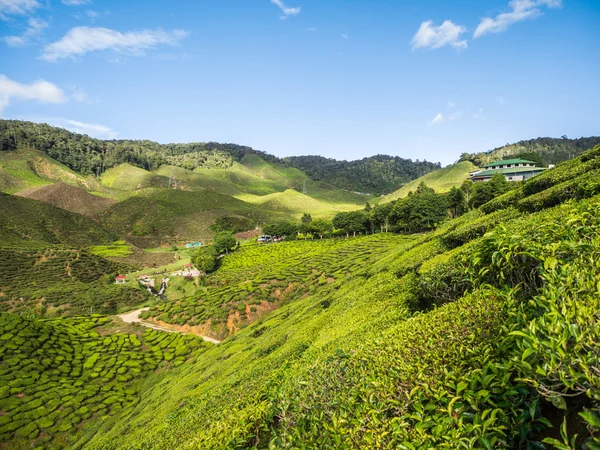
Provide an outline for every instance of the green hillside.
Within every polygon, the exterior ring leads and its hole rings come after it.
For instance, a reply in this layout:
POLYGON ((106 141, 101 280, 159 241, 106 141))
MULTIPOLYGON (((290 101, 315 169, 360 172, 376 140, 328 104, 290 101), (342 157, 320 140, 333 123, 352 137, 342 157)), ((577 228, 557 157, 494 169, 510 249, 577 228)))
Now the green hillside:
MULTIPOLYGON (((103 185, 117 200, 94 220, 36 200, 0 193, 0 448, 172 449, 378 448, 425 449, 594 449, 600 446, 600 273, 597 269, 600 258, 600 145, 529 180, 477 208, 465 210, 448 220, 448 205, 432 231, 412 235, 388 233, 264 244, 249 242, 219 258, 216 271, 198 279, 174 276, 165 298, 150 296, 135 280, 142 273, 158 279, 185 266, 194 251, 183 251, 166 266, 140 271, 101 256, 128 253, 132 243, 144 248, 212 237, 208 226, 221 215, 245 217, 257 222, 288 219, 305 211, 325 218, 344 208, 360 210, 366 197, 307 180, 307 196, 289 188, 303 174, 258 156, 243 155, 229 168, 192 170, 163 166, 155 172, 126 164, 116 165, 102 176, 103 185), (125 323, 113 314, 146 307, 140 316, 147 323, 170 328, 172 334, 125 323), (171 177, 183 183, 169 190, 160 184, 171 177), (113 283, 115 274, 129 273, 125 286, 113 283), (203 343, 201 335, 223 340, 216 345, 203 343), (231 191, 220 193, 218 183, 227 183, 231 191)), ((419 179, 440 192, 461 184, 473 165, 467 160, 419 179)), ((445 197, 425 192, 422 197, 445 201, 445 197)))
POLYGON ((217 217, 232 215, 243 216, 255 222, 263 222, 282 217, 282 213, 266 211, 232 197, 209 190, 201 191, 188 191, 169 189, 148 188, 137 191, 128 198, 102 212, 99 221, 108 229, 141 247, 155 247, 162 244, 210 239, 214 233, 208 228, 217 217))
POLYGON ((465 153, 461 155, 461 160, 468 160, 473 162, 477 165, 482 165, 499 160, 508 158, 515 155, 535 153, 547 164, 555 164, 576 157, 580 155, 590 148, 600 144, 600 137, 591 136, 586 138, 570 139, 566 137, 558 138, 539 138, 521 141, 513 144, 507 144, 487 152, 473 153, 465 153))
POLYGON ((87 190, 94 191, 99 189, 99 183, 92 177, 85 177, 73 171, 64 165, 48 157, 39 151, 30 149, 21 149, 14 151, 0 151, 0 192, 13 193, 26 189, 58 182, 62 182, 74 186, 79 186, 87 190))
POLYGON ((30 448, 30 442, 35 442, 36 448, 69 448, 73 436, 94 422, 104 420, 136 402, 147 376, 158 368, 163 371, 177 367, 199 356, 210 345, 195 336, 171 335, 157 331, 133 329, 131 334, 119 333, 106 328, 110 320, 99 315, 67 319, 45 320, 0 313, 0 333, 5 344, 0 347, 0 378, 2 382, 0 389, 0 408, 3 412, 0 421, 0 447, 13 449, 30 448))
POLYGON ((422 181, 429 187, 434 189, 437 192, 447 192, 453 187, 460 187, 465 180, 467 180, 470 172, 477 168, 469 161, 463 161, 427 174, 406 184, 401 188, 391 194, 381 197, 380 202, 384 203, 396 200, 407 196, 409 192, 414 191, 422 181))
MULTIPOLYGON (((303 194, 295 190, 289 189, 282 192, 261 196, 256 196, 249 194, 235 196, 248 203, 256 205, 266 210, 274 211, 278 211, 290 214, 298 218, 304 213, 309 213, 316 218, 325 217, 330 218, 336 213, 342 211, 350 211, 359 209, 363 207, 370 197, 360 196, 357 200, 351 193, 344 195, 337 195, 337 200, 333 195, 329 196, 327 193, 321 192, 319 196, 321 199, 314 198, 316 195, 311 196, 303 194)), ((343 191, 335 190, 334 193, 343 191)))
POLYGON ((113 199, 91 194, 79 187, 69 185, 62 182, 58 182, 51 185, 47 185, 35 187, 20 191, 15 195, 48 203, 71 212, 90 217, 95 217, 103 210, 117 202, 113 199))
MULTIPOLYGON (((464 441, 472 448, 562 448, 560 442, 572 442, 570 449, 598 446, 600 382, 598 378, 599 303, 597 271, 589 271, 590 261, 600 257, 600 187, 597 176, 599 148, 524 184, 521 194, 510 193, 487 206, 447 223, 432 233, 390 244, 375 262, 346 260, 352 270, 342 281, 310 291, 244 328, 218 346, 207 350, 199 361, 182 367, 176 374, 154 377, 138 403, 103 423, 92 424, 78 440, 89 448, 440 448, 457 449, 464 441), (580 201, 561 204, 574 197, 580 201)), ((248 270, 254 277, 269 278, 272 270, 268 260, 287 261, 291 243, 256 249, 257 255, 233 255, 224 262, 222 276, 229 280, 248 270), (264 269, 256 265, 259 252, 264 252, 264 269)), ((174 319, 185 318, 190 308, 205 305, 203 297, 172 305, 174 319)), ((346 245, 376 243, 381 236, 346 241, 346 245)), ((296 253, 318 262, 322 258, 303 249, 296 253)))
POLYGON ((9 246, 16 247, 44 246, 58 244, 71 247, 85 247, 114 241, 118 236, 107 231, 96 222, 86 217, 56 207, 47 203, 17 196, 0 193, 0 242, 0 246, 5 247, 9 246))

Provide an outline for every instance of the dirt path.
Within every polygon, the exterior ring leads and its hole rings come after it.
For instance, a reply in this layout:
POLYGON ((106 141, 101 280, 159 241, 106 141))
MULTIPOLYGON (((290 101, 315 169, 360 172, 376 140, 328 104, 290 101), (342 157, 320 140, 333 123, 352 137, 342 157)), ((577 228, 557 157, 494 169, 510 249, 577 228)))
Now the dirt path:
MULTIPOLYGON (((119 315, 118 317, 126 323, 138 323, 143 326, 157 330, 176 333, 187 334, 187 333, 177 330, 168 328, 168 326, 162 326, 143 321, 139 316, 143 312, 150 309, 147 307, 137 310, 131 312, 119 315)), ((199 336, 206 341, 210 342, 214 344, 219 344, 221 341, 205 336, 199 336)))

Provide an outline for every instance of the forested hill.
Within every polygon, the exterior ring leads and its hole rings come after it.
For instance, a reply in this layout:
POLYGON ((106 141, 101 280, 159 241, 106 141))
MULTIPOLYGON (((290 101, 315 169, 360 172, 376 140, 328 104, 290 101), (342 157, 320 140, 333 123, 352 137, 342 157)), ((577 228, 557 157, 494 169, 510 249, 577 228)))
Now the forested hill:
POLYGON ((473 153, 463 153, 459 161, 470 161, 479 166, 494 161, 517 155, 522 156, 529 154, 529 159, 534 159, 544 164, 555 164, 578 156, 590 148, 600 144, 600 136, 585 137, 574 139, 568 139, 565 135, 561 138, 556 138, 542 137, 534 139, 521 141, 496 148, 487 152, 473 153), (535 157, 531 154, 538 155, 535 157))
POLYGON ((12 120, 0 120, 0 151, 14 150, 18 148, 31 148, 39 150, 77 172, 84 175, 92 174, 99 176, 107 170, 125 162, 146 170, 157 170, 163 163, 191 170, 198 168, 227 168, 249 154, 254 154, 271 163, 278 163, 304 170, 309 177, 347 190, 380 194, 391 192, 402 185, 427 173, 440 168, 439 164, 409 160, 396 157, 379 155, 358 161, 338 161, 317 156, 306 156, 281 159, 269 154, 241 145, 210 142, 205 143, 161 144, 147 140, 100 140, 45 124, 12 120))
POLYGON ((266 161, 277 162, 277 157, 244 146, 209 142, 205 143, 161 144, 147 140, 101 140, 45 124, 12 120, 0 120, 0 151, 13 150, 27 147, 39 150, 75 171, 85 175, 92 174, 99 175, 108 169, 123 163, 128 163, 146 170, 156 170, 164 163, 192 170, 198 167, 207 168, 226 168, 231 166, 234 161, 240 161, 246 154, 257 154, 266 161))
POLYGON ((406 183, 430 172, 441 168, 441 164, 424 161, 406 159, 395 156, 377 155, 354 161, 341 161, 320 156, 308 156, 288 157, 283 159, 287 164, 302 170, 314 179, 327 182, 341 188, 353 191, 376 194, 384 194, 394 191, 406 183))

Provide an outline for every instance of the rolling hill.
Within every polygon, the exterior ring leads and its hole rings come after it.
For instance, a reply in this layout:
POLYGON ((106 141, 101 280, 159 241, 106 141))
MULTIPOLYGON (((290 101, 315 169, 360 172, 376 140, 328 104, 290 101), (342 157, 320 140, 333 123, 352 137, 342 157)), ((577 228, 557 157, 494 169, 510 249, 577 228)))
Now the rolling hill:
POLYGON ((468 161, 463 161, 444 168, 429 173, 421 177, 406 184, 396 191, 390 194, 381 197, 378 202, 385 203, 390 202, 407 196, 410 191, 415 191, 420 183, 423 182, 429 187, 440 193, 447 192, 453 187, 460 187, 465 180, 467 180, 470 172, 476 169, 472 162, 468 161))
POLYGON ((102 211, 110 206, 115 204, 116 200, 106 197, 91 194, 81 188, 69 185, 59 181, 58 183, 30 188, 16 193, 17 196, 23 197, 48 203, 68 211, 94 218, 102 211))

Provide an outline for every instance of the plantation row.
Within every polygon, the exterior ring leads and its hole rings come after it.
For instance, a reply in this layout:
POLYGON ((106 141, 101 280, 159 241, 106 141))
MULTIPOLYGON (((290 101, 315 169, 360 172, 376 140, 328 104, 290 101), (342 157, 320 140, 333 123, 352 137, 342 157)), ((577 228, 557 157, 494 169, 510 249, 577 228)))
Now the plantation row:
POLYGON ((189 358, 197 355, 210 345, 192 335, 171 334, 147 329, 141 336, 120 334, 102 336, 93 329, 110 321, 100 316, 90 316, 67 319, 44 320, 24 318, 13 314, 0 313, 0 441, 27 441, 59 447, 67 442, 69 434, 88 420, 97 420, 121 410, 126 404, 136 401, 138 392, 135 382, 142 379, 164 362, 168 362, 173 366, 181 365, 189 358))
POLYGON ((94 255, 85 250, 61 249, 51 249, 23 250, 8 248, 0 248, 0 294, 0 311, 33 311, 39 314, 62 315, 69 315, 85 313, 113 313, 121 306, 132 306, 142 303, 147 297, 147 292, 134 288, 114 285, 114 275, 131 270, 129 266, 113 262, 94 255))
POLYGON ((221 269, 207 278, 207 291, 201 298, 189 298, 152 307, 143 314, 144 318, 152 317, 164 322, 181 325, 186 324, 193 326, 210 322, 214 330, 222 333, 224 329, 220 328, 231 316, 238 328, 258 317, 259 307, 270 309, 268 303, 281 304, 315 292, 319 288, 337 289, 345 278, 364 271, 366 267, 399 244, 411 239, 404 237, 385 234, 346 240, 293 241, 272 245, 243 247, 225 258, 221 269))

